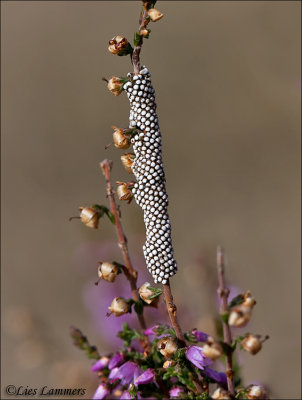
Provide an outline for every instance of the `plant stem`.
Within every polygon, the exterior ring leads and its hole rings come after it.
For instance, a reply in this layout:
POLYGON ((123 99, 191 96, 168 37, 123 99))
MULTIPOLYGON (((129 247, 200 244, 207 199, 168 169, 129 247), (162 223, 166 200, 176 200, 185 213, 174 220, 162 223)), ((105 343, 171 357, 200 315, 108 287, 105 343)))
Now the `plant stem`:
MULTIPOLYGON (((134 73, 136 76, 139 72, 140 68, 140 54, 143 42, 143 37, 144 36, 140 35, 140 39, 138 44, 135 47, 131 56, 131 61, 134 69, 134 73)), ((147 26, 149 21, 146 18, 148 14, 147 4, 144 4, 144 13, 140 15, 140 19, 139 21, 140 25, 139 30, 140 32, 140 29, 147 26)))
MULTIPOLYGON (((115 225, 119 243, 120 248, 124 259, 125 267, 123 271, 130 284, 132 295, 134 301, 139 301, 139 297, 136 283, 137 281, 137 271, 134 270, 130 259, 127 243, 127 239, 123 231, 120 218, 119 212, 115 201, 115 197, 112 189, 111 176, 110 172, 112 167, 112 161, 105 159, 100 164, 102 170, 106 180, 107 191, 107 195, 109 199, 110 203, 110 207, 111 211, 114 216, 115 220, 115 225)), ((146 329, 146 325, 145 320, 143 314, 137 314, 141 327, 144 331, 146 329)))
MULTIPOLYGON (((218 293, 221 299, 220 313, 223 314, 227 313, 228 309, 228 300, 229 290, 226 286, 225 281, 225 271, 224 252, 221 246, 217 246, 217 262, 218 274, 219 286, 218 293)), ((233 398, 235 396, 234 379, 234 375, 232 363, 232 354, 231 343, 232 345, 231 331, 228 323, 223 320, 222 323, 223 328, 224 342, 228 345, 228 349, 226 355, 226 364, 227 370, 226 370, 228 390, 233 398)))
POLYGON ((164 290, 164 294, 167 308, 171 323, 175 331, 178 340, 181 347, 185 347, 186 346, 185 339, 178 321, 177 314, 177 308, 173 301, 173 297, 172 294, 169 279, 166 284, 163 285, 164 290))

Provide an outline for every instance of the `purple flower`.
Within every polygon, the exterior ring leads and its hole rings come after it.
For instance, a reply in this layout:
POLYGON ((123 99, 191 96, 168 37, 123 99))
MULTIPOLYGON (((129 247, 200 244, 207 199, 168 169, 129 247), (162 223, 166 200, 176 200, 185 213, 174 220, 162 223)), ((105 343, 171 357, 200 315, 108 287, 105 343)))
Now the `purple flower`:
POLYGON ((154 325, 153 327, 149 328, 144 331, 144 334, 148 336, 151 335, 156 335, 156 331, 155 333, 156 329, 160 326, 158 325, 154 325))
POLYGON ((109 363, 109 364, 108 368, 111 370, 116 367, 118 367, 123 363, 124 359, 123 354, 119 353, 116 353, 111 359, 109 363))
POLYGON ((183 389, 180 387, 176 387, 172 388, 169 392, 170 397, 173 398, 178 398, 180 394, 183 394, 183 389))
POLYGON ((115 367, 117 368, 113 368, 110 372, 110 373, 108 377, 110 383, 112 383, 119 378, 116 377, 118 373, 119 367, 115 367))
POLYGON ((101 400, 106 398, 106 397, 110 392, 106 387, 104 384, 100 384, 102 385, 99 385, 93 397, 93 400, 101 400))
POLYGON ((222 372, 218 372, 208 367, 204 369, 203 373, 208 377, 212 379, 219 384, 226 387, 227 385, 227 378, 226 374, 222 372))
POLYGON ((109 362, 109 358, 107 357, 102 357, 96 362, 95 362, 91 368, 91 371, 95 372, 99 371, 103 369, 107 366, 109 362))
POLYGON ((136 363, 129 361, 121 365, 118 369, 117 367, 112 370, 109 375, 109 379, 112 380, 120 379, 121 381, 121 385, 128 385, 134 381, 134 380, 140 376, 141 372, 139 367, 136 363))
POLYGON ((134 382, 135 386, 137 386, 141 384, 147 384, 153 382, 155 377, 155 373, 153 369, 151 368, 150 368, 144 372, 137 378, 136 378, 134 382))
POLYGON ((202 351, 202 348, 198 346, 189 346, 186 352, 186 358, 198 368, 202 370, 206 367, 212 364, 212 362, 209 358, 205 357, 202 351))
POLYGON ((193 330, 192 331, 192 335, 195 336, 196 340, 199 342, 207 342, 209 335, 206 335, 208 334, 202 332, 195 329, 193 330))
MULTIPOLYGON (((134 399, 134 397, 131 397, 131 396, 128 391, 129 390, 125 390, 122 394, 120 398, 120 400, 127 400, 134 399)), ((142 399, 142 398, 138 392, 137 395, 137 399, 142 399)), ((151 398, 148 398, 148 400, 151 400, 151 398)))

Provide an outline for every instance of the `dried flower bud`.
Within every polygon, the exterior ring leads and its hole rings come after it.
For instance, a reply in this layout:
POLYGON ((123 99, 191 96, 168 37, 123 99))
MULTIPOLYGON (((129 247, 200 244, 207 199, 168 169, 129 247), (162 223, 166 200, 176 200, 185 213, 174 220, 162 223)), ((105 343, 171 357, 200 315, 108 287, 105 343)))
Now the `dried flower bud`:
POLYGON ((124 130, 122 129, 117 128, 113 126, 112 128, 114 129, 113 136, 114 146, 120 149, 125 149, 129 148, 130 144, 130 139, 128 135, 124 133, 124 130))
POLYGON ((172 367, 175 363, 174 361, 170 360, 166 360, 163 365, 163 368, 166 369, 172 367))
POLYGON ((130 189, 129 189, 127 183, 117 182, 118 184, 117 189, 117 193, 119 200, 124 200, 130 202, 132 198, 132 193, 130 189))
POLYGON ((115 77, 111 77, 111 78, 109 81, 107 86, 110 91, 116 96, 120 95, 122 90, 123 82, 119 79, 121 78, 115 77))
POLYGON ((256 301, 252 296, 250 291, 246 291, 248 292, 245 292, 243 296, 244 296, 244 300, 242 304, 242 305, 250 308, 251 309, 253 308, 256 303, 256 301))
POLYGON ((114 264, 107 262, 99 262, 98 272, 98 276, 99 278, 109 282, 114 282, 118 273, 118 269, 114 264))
POLYGON ((260 340, 260 337, 257 335, 248 334, 243 340, 241 343, 242 347, 247 351, 253 355, 257 354, 261 349, 262 348, 262 344, 260 340))
POLYGON ((151 286, 149 282, 145 282, 139 289, 139 294, 142 300, 148 304, 155 303, 153 302, 158 302, 159 298, 160 297, 156 297, 152 299, 150 299, 148 298, 154 294, 154 292, 148 288, 152 287, 151 286))
POLYGON ((157 347, 159 351, 159 352, 167 358, 171 357, 177 350, 178 348, 176 343, 173 339, 169 338, 163 338, 158 342, 157 347))
POLYGON ((163 17, 163 15, 159 10, 152 8, 154 9, 149 9, 148 11, 148 15, 153 23, 154 22, 155 22, 159 20, 163 17))
POLYGON ((121 161, 123 165, 127 172, 132 173, 132 167, 131 169, 135 156, 133 153, 126 153, 121 156, 121 161))
POLYGON ((79 208, 80 212, 80 217, 82 222, 87 226, 91 228, 97 229, 98 228, 99 220, 99 213, 97 209, 90 207, 81 207, 79 208))
POLYGON ((108 49, 110 53, 115 54, 119 54, 123 52, 129 48, 129 44, 127 39, 124 37, 119 35, 117 36, 116 36, 109 41, 109 45, 108 49))
POLYGON ((221 345, 217 342, 213 340, 214 341, 210 341, 204 345, 203 344, 202 350, 203 354, 208 358, 209 358, 214 361, 215 360, 220 357, 223 353, 223 350, 221 345))
POLYGON ((149 36, 150 31, 146 28, 144 26, 142 29, 141 27, 140 34, 141 35, 144 37, 148 38, 149 36))
POLYGON ((246 325, 249 321, 251 317, 251 308, 249 307, 243 306, 243 304, 233 308, 230 313, 228 320, 229 325, 231 326, 238 327, 242 327, 246 325))
POLYGON ((267 393, 264 388, 258 385, 252 385, 249 389, 248 393, 247 391, 246 393, 246 397, 249 399, 266 399, 267 397, 267 393))
POLYGON ((129 310, 129 306, 125 299, 121 297, 117 297, 113 299, 113 300, 110 307, 108 307, 109 311, 116 316, 120 316, 126 314, 129 310))
POLYGON ((231 399, 231 398, 228 392, 225 390, 221 388, 219 388, 215 390, 211 397, 216 400, 231 399))

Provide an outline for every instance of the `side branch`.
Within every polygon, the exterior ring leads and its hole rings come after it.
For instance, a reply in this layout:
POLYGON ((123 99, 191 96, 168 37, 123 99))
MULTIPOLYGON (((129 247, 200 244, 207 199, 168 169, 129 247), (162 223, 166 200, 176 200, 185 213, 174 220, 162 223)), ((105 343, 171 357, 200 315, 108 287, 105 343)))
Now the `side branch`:
POLYGON ((178 321, 177 314, 177 308, 173 301, 173 297, 172 294, 169 279, 167 283, 163 285, 164 290, 164 294, 167 308, 171 323, 175 331, 178 340, 181 347, 185 347, 186 346, 185 339, 178 321))
MULTIPOLYGON (((107 191, 107 195, 109 199, 110 203, 110 207, 111 211, 114 216, 115 220, 115 225, 119 243, 119 246, 123 255, 125 266, 123 269, 123 271, 130 284, 133 300, 138 302, 139 298, 136 282, 137 282, 137 271, 134 270, 131 262, 128 250, 127 241, 122 228, 119 212, 115 201, 115 197, 112 189, 111 176, 110 172, 112 165, 112 161, 105 159, 100 164, 101 168, 106 180, 107 191)), ((146 325, 144 317, 142 314, 137 314, 142 329, 145 330, 146 329, 146 325)))
MULTIPOLYGON (((137 45, 135 47, 131 56, 131 61, 134 69, 134 73, 136 76, 139 72, 140 68, 140 54, 143 42, 143 37, 140 33, 139 41, 137 45)), ((147 19, 148 11, 147 7, 147 3, 144 3, 144 12, 145 13, 141 14, 139 23, 140 23, 139 31, 147 26, 149 21, 147 19)))
MULTIPOLYGON (((219 286, 218 293, 221 299, 221 304, 220 311, 221 315, 227 314, 228 308, 228 302, 229 290, 226 286, 225 281, 225 271, 224 254, 223 249, 219 246, 217 249, 217 262, 218 274, 219 286)), ((228 390, 233 398, 235 396, 234 381, 234 375, 232 363, 232 351, 231 346, 232 340, 231 335, 231 331, 228 323, 222 320, 223 329, 224 341, 228 346, 226 357, 226 364, 227 368, 226 372, 227 378, 228 390)))

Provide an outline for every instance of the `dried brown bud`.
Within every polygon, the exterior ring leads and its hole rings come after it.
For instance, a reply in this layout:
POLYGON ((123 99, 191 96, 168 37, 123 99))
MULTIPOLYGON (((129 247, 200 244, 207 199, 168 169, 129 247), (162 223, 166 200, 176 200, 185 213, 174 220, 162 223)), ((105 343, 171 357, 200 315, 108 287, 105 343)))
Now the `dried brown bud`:
POLYGON ((148 10, 148 14, 152 22, 155 22, 159 20, 163 17, 163 14, 158 10, 153 8, 148 10))
POLYGON ((166 369, 172 367, 175 363, 174 361, 170 360, 166 360, 163 365, 163 368, 166 369))
POLYGON ((228 322, 230 326, 238 327, 242 327, 246 325, 249 321, 251 317, 251 308, 249 307, 243 306, 243 304, 233 308, 231 311, 229 315, 228 322))
POLYGON ((129 310, 129 306, 125 299, 121 297, 117 297, 113 299, 113 300, 110 307, 108 307, 109 311, 116 316, 120 316, 126 314, 129 310))
POLYGON ((88 227, 96 229, 98 228, 99 220, 99 213, 95 208, 89 207, 81 207, 79 208, 80 212, 80 217, 82 222, 88 227))
POLYGON ((119 200, 124 200, 130 202, 132 198, 132 193, 130 189, 129 189, 127 183, 117 182, 118 184, 117 189, 117 193, 119 200))
POLYGON ((177 350, 178 348, 176 343, 173 339, 169 338, 163 338, 161 339, 160 339, 157 345, 158 351, 167 358, 171 357, 177 350))
POLYGON ((121 156, 121 161, 123 165, 127 172, 132 173, 132 166, 135 156, 133 153, 126 153, 121 156))
POLYGON ((143 27, 142 29, 141 27, 140 34, 141 35, 144 37, 148 37, 149 35, 149 30, 147 28, 143 27))
POLYGON ((107 262, 99 262, 98 272, 98 276, 99 278, 109 282, 114 282, 116 277, 118 273, 118 269, 114 264, 107 262))
POLYGON ((251 354, 254 355, 258 353, 261 349, 262 348, 262 344, 260 340, 260 337, 257 335, 248 334, 243 340, 241 343, 242 347, 251 354))
POLYGON ((110 91, 116 96, 120 95, 122 90, 123 83, 121 82, 120 78, 116 77, 111 77, 109 81, 107 86, 110 91))
POLYGON ((139 289, 139 294, 142 300, 148 304, 154 303, 152 304, 154 304, 158 303, 159 299, 159 296, 152 299, 150 299, 148 298, 154 294, 149 288, 151 286, 149 282, 145 282, 139 289))
POLYGON ((109 45, 108 50, 113 54, 118 54, 120 53, 127 48, 129 44, 127 39, 124 37, 119 35, 117 36, 116 36, 109 41, 109 45))
POLYGON ((267 394, 266 390, 262 387, 257 385, 252 385, 249 389, 248 393, 247 391, 246 393, 246 397, 249 399, 267 399, 267 394))
POLYGON ((216 400, 226 400, 231 399, 231 397, 227 391, 221 388, 219 388, 215 390, 211 397, 216 400))
POLYGON ((242 305, 250 308, 251 309, 253 308, 256 303, 256 301, 252 296, 250 291, 248 291, 244 293, 243 298, 244 296, 244 300, 242 304, 242 305))
POLYGON ((114 129, 113 136, 114 146, 120 149, 125 149, 129 148, 130 144, 129 136, 127 134, 123 133, 125 131, 122 129, 120 129, 113 126, 112 128, 114 129))
POLYGON ((223 351, 222 347, 219 342, 218 342, 210 340, 206 344, 202 346, 202 351, 204 355, 214 361, 215 360, 220 357, 223 353, 223 351))

